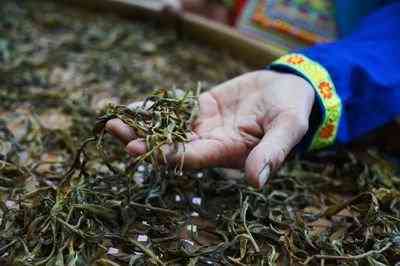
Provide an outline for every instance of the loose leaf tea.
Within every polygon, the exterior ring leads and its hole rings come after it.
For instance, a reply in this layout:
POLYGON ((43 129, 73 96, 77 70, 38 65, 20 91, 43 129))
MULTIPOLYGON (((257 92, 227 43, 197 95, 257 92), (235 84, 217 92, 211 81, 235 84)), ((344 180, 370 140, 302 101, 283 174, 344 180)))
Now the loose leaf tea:
POLYGON ((4 0, 0 4, 0 265, 7 265, 305 265, 396 265, 400 260, 400 179, 397 158, 372 148, 359 153, 348 150, 327 151, 289 160, 270 180, 266 187, 258 191, 248 186, 243 179, 230 179, 222 169, 205 169, 201 171, 181 171, 180 165, 175 169, 164 167, 162 145, 185 145, 198 109, 198 80, 206 88, 249 70, 245 65, 220 52, 176 37, 173 31, 162 30, 156 25, 122 20, 111 15, 95 15, 50 1, 18 1, 4 0), (150 153, 138 158, 129 157, 119 143, 103 130, 105 123, 111 118, 120 118, 145 140, 150 153), (128 103, 140 100, 146 101, 135 108, 127 108, 128 103), (189 89, 181 91, 173 88, 173 84, 189 89))
MULTIPOLYGON (((168 90, 164 89, 156 91, 139 106, 131 108, 124 106, 109 105, 98 120, 97 130, 104 130, 105 123, 111 119, 118 118, 134 130, 136 137, 144 139, 148 150, 146 153, 136 159, 136 161, 148 160, 154 166, 158 165, 156 154, 160 154, 165 164, 168 163, 164 153, 162 147, 166 145, 176 145, 190 141, 188 135, 191 133, 191 126, 198 113, 199 107, 198 99, 201 87, 200 83, 196 91, 187 90, 186 92, 176 89, 168 90)), ((181 158, 181 165, 185 159, 181 158)))

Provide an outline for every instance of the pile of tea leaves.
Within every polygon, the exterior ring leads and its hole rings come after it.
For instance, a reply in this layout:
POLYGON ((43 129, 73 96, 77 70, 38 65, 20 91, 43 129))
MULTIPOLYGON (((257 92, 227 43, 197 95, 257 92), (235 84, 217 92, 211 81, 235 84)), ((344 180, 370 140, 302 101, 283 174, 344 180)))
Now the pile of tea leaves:
POLYGON ((216 169, 183 172, 162 166, 162 152, 158 149, 162 144, 185 143, 197 110, 197 81, 201 81, 206 89, 249 69, 227 55, 176 37, 175 32, 159 29, 158 25, 124 21, 111 15, 95 15, 49 1, 4 1, 0 2, 0 265, 7 265, 303 265, 396 265, 400 259, 400 178, 397 159, 374 149, 356 153, 348 150, 327 151, 289 160, 270 180, 268 185, 259 191, 248 186, 244 180, 227 178, 226 172, 216 169), (120 118, 146 140, 150 153, 137 159, 129 157, 120 144, 104 130, 105 123, 111 118, 120 118), (126 107, 127 103, 144 99, 146 103, 134 109, 126 107), (176 85, 187 90, 167 89, 176 85))

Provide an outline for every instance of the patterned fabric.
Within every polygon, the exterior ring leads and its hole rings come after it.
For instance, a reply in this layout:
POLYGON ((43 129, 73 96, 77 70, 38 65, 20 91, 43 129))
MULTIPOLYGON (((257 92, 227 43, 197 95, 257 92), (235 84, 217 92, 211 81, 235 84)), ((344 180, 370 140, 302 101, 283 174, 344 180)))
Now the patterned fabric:
POLYGON ((333 0, 249 0, 240 20, 238 26, 241 31, 256 37, 266 39, 271 42, 288 50, 300 48, 316 43, 332 41, 337 38, 337 32, 335 18, 335 10, 333 0))
POLYGON ((321 125, 317 130, 310 144, 309 150, 314 150, 323 148, 328 146, 335 142, 336 135, 338 130, 342 108, 342 104, 329 74, 324 67, 301 54, 289 54, 280 58, 271 64, 270 68, 288 68, 309 81, 317 93, 320 103, 323 109, 323 116, 321 125))

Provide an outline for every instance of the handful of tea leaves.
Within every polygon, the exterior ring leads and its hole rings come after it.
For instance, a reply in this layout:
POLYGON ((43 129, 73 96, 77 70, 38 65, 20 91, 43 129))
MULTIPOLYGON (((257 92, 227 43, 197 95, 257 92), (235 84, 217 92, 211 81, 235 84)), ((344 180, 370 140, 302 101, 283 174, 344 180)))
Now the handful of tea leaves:
MULTIPOLYGON (((189 141, 188 136, 191 132, 192 123, 198 114, 199 108, 198 98, 201 88, 200 83, 195 91, 188 90, 184 91, 177 89, 168 90, 164 89, 157 90, 150 95, 140 106, 129 108, 127 106, 115 105, 110 105, 105 108, 102 116, 98 118, 98 122, 94 131, 104 133, 104 126, 107 121, 114 118, 120 119, 127 125, 134 130, 136 137, 144 139, 147 147, 147 152, 136 159, 137 162, 146 160, 152 163, 153 166, 157 166, 160 157, 166 162, 165 154, 163 153, 162 146, 167 144, 172 145, 177 145, 189 141)), ((183 157, 181 162, 183 165, 183 157)))

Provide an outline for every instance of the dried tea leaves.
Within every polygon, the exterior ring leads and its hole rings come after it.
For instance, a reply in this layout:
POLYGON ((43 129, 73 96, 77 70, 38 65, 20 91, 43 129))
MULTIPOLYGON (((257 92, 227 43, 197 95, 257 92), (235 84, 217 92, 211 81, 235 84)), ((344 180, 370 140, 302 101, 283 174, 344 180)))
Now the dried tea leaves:
POLYGON ((158 147, 166 143, 185 143, 196 108, 197 91, 178 93, 173 90, 162 90, 178 83, 182 88, 194 88, 198 79, 207 87, 248 70, 230 57, 193 43, 177 40, 173 32, 161 31, 150 25, 127 22, 111 16, 97 16, 48 1, 18 1, 4 0, 0 4, 0 265, 7 265, 261 265, 395 265, 400 259, 400 183, 398 159, 373 150, 357 153, 346 151, 326 152, 288 161, 263 190, 255 191, 240 180, 229 180, 217 169, 206 169, 200 173, 184 171, 180 176, 174 171, 162 171, 158 147), (147 146, 154 152, 138 160, 131 159, 115 140, 103 132, 104 122, 116 116, 135 129, 138 135, 147 138, 147 146), (155 93, 148 99, 150 103, 133 110, 119 105, 144 98, 143 93, 154 89, 155 93), (108 99, 116 103, 99 116, 95 113, 108 99), (96 123, 95 137, 90 136, 96 123))
MULTIPOLYGON (((198 99, 201 88, 199 84, 196 90, 188 90, 184 91, 177 89, 166 90, 166 89, 157 90, 139 106, 128 108, 127 106, 115 105, 110 105, 103 111, 103 115, 98 120, 96 131, 103 131, 105 123, 110 119, 117 118, 121 120, 132 129, 137 137, 145 140, 147 148, 147 152, 135 160, 138 162, 146 160, 156 167, 160 158, 167 164, 166 156, 163 152, 162 147, 166 145, 176 146, 189 141, 192 124, 198 113, 199 107, 198 99)), ((185 159, 181 158, 181 165, 185 159)), ((182 172, 182 165, 180 170, 182 172)))

